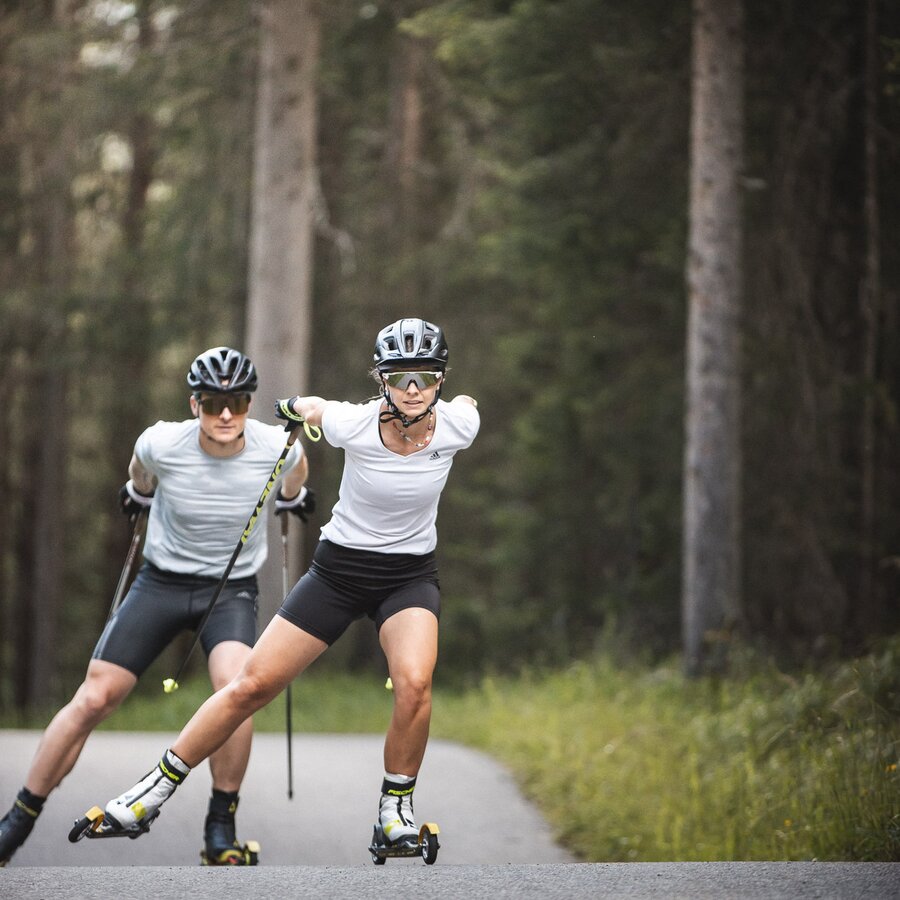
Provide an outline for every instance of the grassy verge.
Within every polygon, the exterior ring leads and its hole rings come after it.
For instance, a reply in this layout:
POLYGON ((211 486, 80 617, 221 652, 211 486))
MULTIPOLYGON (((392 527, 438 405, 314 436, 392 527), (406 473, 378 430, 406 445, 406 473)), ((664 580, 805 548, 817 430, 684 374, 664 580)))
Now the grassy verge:
POLYGON ((623 670, 603 661, 512 681, 486 680, 476 692, 445 699, 434 730, 482 748, 505 761, 546 815, 565 844, 585 860, 900 860, 900 640, 876 655, 819 675, 792 678, 767 670, 733 680, 688 682, 673 668, 623 670))
MULTIPOLYGON (((603 659, 555 672, 525 674, 517 679, 488 679, 466 693, 437 692, 432 734, 477 746, 505 762, 569 848, 588 861, 739 860, 761 859, 900 860, 900 642, 898 638, 873 656, 820 673, 795 678, 756 664, 734 679, 687 682, 675 667, 623 668, 603 659)), ((391 714, 391 697, 377 677, 360 678, 325 672, 302 677, 292 686, 294 732, 384 732, 391 714)), ((177 732, 209 692, 204 678, 196 675, 172 696, 149 690, 129 699, 102 728, 177 732)), ((279 731, 285 728, 285 703, 280 697, 255 717, 258 731, 279 731)), ((2 723, 8 727, 43 727, 45 719, 2 723)))

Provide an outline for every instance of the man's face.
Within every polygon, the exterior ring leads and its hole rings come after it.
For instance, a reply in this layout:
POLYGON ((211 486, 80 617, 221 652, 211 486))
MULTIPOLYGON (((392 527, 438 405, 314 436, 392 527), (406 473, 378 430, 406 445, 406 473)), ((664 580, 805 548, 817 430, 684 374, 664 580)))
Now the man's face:
POLYGON ((237 439, 243 433, 251 401, 250 394, 245 392, 227 393, 201 393, 197 396, 193 394, 190 399, 192 411, 199 418, 202 432, 209 438, 218 443, 226 444, 237 439))

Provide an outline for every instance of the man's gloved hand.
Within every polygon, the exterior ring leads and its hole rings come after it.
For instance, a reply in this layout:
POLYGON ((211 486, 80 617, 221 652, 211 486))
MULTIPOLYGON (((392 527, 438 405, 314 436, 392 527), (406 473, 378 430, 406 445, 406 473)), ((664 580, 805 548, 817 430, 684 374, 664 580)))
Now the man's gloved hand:
POLYGON ((132 480, 130 479, 119 489, 119 497, 120 507, 123 513, 128 516, 130 521, 134 521, 142 510, 148 510, 152 504, 153 498, 153 494, 146 495, 138 491, 135 487, 132 480))
POLYGON ((314 512, 316 507, 315 493, 304 484, 295 498, 289 499, 284 498, 280 488, 276 494, 275 503, 275 514, 279 515, 288 512, 298 516, 304 522, 308 521, 308 516, 314 512))

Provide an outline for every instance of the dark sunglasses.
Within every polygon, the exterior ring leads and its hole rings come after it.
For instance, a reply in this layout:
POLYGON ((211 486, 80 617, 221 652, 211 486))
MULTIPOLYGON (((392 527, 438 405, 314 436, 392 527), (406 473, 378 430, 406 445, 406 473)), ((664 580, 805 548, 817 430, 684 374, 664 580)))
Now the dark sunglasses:
POLYGON ((399 372, 383 373, 382 378, 389 386, 397 388, 405 391, 414 380, 419 389, 433 386, 439 383, 443 376, 443 372, 437 371, 401 371, 399 372))
POLYGON ((197 396, 197 400, 201 409, 205 414, 219 416, 227 407, 232 414, 243 414, 248 411, 251 398, 249 393, 238 393, 234 394, 217 394, 205 397, 197 396))

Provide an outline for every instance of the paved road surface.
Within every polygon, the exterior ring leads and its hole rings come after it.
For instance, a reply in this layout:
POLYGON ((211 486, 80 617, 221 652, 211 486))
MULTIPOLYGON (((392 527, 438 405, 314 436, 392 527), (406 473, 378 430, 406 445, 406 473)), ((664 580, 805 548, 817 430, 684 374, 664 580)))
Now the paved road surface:
MULTIPOLYGON (((353 865, 372 862, 366 849, 371 838, 383 772, 381 735, 294 735, 294 798, 288 801, 285 735, 257 734, 238 812, 238 838, 258 840, 264 865, 353 865)), ((172 734, 95 732, 72 773, 51 796, 29 841, 18 851, 9 867, 32 866, 190 866, 197 863, 210 785, 207 765, 197 768, 168 803, 149 833, 137 839, 86 840, 70 845, 66 837, 74 819, 94 804, 104 806, 107 800, 129 787, 156 763, 172 734)), ((437 822, 442 831, 439 861, 445 864, 562 863, 572 858, 555 844, 546 823, 521 796, 508 772, 486 755, 451 742, 431 740, 416 791, 417 820, 437 822)), ((0 804, 5 812, 21 785, 40 734, 29 731, 0 731, 0 804)), ((390 861, 399 866, 423 865, 419 860, 390 861)))
POLYGON ((89 897, 209 900, 307 898, 318 900, 393 900, 400 897, 433 900, 592 900, 603 897, 615 900, 859 900, 892 900, 900 895, 900 863, 663 863, 505 865, 442 865, 440 858, 434 866, 402 865, 336 867, 324 866, 259 867, 254 869, 204 869, 199 867, 69 868, 10 868, 0 871, 0 897, 52 900, 82 900, 89 897))
MULTIPOLYGON (((73 819, 94 803, 103 803, 149 769, 166 745, 166 735, 101 732, 93 735, 74 772, 52 797, 31 839, 0 874, 0 900, 81 900, 92 897, 210 900, 305 898, 331 900, 414 897, 426 900, 558 900, 578 900, 603 897, 636 900, 900 900, 900 863, 669 863, 577 864, 554 843, 546 824, 518 792, 509 774, 489 757, 450 742, 432 741, 415 798, 420 820, 437 820, 443 832, 438 864, 426 867, 420 860, 389 860, 384 867, 374 867, 367 852, 381 776, 381 736, 297 736, 294 743, 295 795, 291 802, 286 797, 285 739, 280 735, 258 735, 239 814, 240 836, 261 841, 262 865, 252 869, 208 869, 196 865, 210 779, 203 768, 192 774, 149 833, 137 840, 115 839, 69 844, 65 837, 73 819)), ((39 736, 36 732, 0 731, 0 803, 4 808, 18 788, 39 736)))

